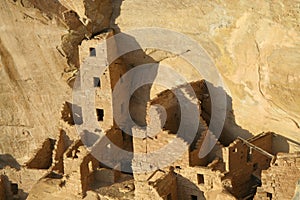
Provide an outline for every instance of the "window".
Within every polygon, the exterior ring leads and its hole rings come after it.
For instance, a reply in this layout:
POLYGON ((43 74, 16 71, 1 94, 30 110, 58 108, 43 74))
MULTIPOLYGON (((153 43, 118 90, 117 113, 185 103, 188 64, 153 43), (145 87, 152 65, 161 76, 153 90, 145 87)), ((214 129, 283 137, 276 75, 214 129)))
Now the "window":
POLYGON ((90 48, 89 51, 90 51, 90 55, 91 57, 95 57, 96 55, 96 49, 94 48, 90 48))
POLYGON ((94 77, 93 79, 94 83, 94 87, 101 87, 100 78, 98 77, 94 77))
POLYGON ((122 129, 122 136, 124 143, 127 139, 127 135, 122 129))
POLYGON ((203 174, 197 174, 198 185, 199 184, 204 184, 204 178, 203 174))
POLYGON ((271 200, 272 198, 272 193, 267 193, 267 197, 271 200))
POLYGON ((97 116, 97 120, 99 121, 103 121, 104 117, 104 110, 102 109, 96 109, 97 116))
POLYGON ((11 184, 11 191, 14 195, 18 194, 18 184, 12 183, 11 184))
POLYGON ((176 166, 175 169, 183 169, 179 166, 176 166))
POLYGON ((198 197, 194 195, 191 195, 191 200, 198 200, 198 197))
POLYGON ((254 163, 256 164, 253 164, 253 169, 254 171, 257 170, 258 166, 258 163, 254 163))
POLYGON ((172 195, 170 194, 167 195, 167 200, 172 200, 172 195))

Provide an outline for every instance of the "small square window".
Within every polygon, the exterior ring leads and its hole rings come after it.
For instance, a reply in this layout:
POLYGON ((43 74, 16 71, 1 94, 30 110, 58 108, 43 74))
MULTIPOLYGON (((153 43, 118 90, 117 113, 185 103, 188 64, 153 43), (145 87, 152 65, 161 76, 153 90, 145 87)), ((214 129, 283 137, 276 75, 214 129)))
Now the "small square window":
POLYGON ((172 200, 172 195, 170 194, 167 195, 167 200, 172 200))
POLYGON ((18 184, 12 183, 11 186, 11 190, 14 195, 18 194, 18 184))
POLYGON ((103 121, 104 117, 104 110, 102 109, 96 109, 97 116, 97 120, 99 121, 103 121))
POLYGON ((254 163, 253 165, 253 169, 254 171, 258 169, 258 163, 254 163))
POLYGON ((94 87, 101 87, 101 85, 100 78, 98 77, 94 77, 93 79, 94 83, 94 87))
POLYGON ((191 195, 191 200, 198 200, 198 197, 194 195, 191 195))
POLYGON ((89 51, 90 51, 90 55, 91 57, 95 57, 96 55, 96 49, 94 48, 90 48, 89 51))
POLYGON ((204 178, 203 174, 197 174, 198 185, 199 184, 204 184, 204 178))

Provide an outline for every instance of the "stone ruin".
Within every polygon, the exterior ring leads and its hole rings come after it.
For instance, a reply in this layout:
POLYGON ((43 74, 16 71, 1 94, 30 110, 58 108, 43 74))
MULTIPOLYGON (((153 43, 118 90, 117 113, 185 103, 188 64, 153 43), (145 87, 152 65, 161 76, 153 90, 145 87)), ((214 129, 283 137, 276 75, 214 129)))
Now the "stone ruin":
MULTIPOLYGON (((24 166, 17 168, 10 166, 2 166, 0 180, 0 200, 11 199, 50 199, 54 198, 75 199, 149 199, 166 200, 243 199, 267 200, 278 199, 292 199, 296 193, 297 185, 300 178, 300 153, 277 152, 275 142, 277 135, 271 132, 267 132, 248 138, 237 137, 228 144, 217 137, 208 129, 210 100, 205 81, 198 81, 191 84, 197 95, 197 104, 201 111, 198 131, 194 140, 182 156, 177 158, 174 163, 167 163, 166 167, 160 168, 151 172, 135 173, 135 168, 143 168, 144 162, 133 158, 130 163, 119 163, 113 168, 107 166, 92 155, 84 145, 82 139, 76 133, 75 124, 86 122, 79 107, 71 102, 64 102, 62 110, 62 127, 59 131, 57 138, 47 138, 40 146, 24 166), (199 152, 205 138, 216 143, 211 152, 203 158, 199 158, 199 152), (125 173, 121 170, 129 165, 133 173, 125 173)), ((110 65, 107 71, 99 77, 94 77, 94 84, 96 95, 95 117, 109 139, 120 148, 129 151, 148 153, 153 152, 163 147, 175 138, 180 120, 180 107, 172 90, 165 90, 158 93, 149 103, 146 110, 146 121, 149 128, 145 130, 133 127, 131 134, 145 137, 133 137, 125 133, 117 127, 113 120, 113 109, 111 91, 124 73, 128 70, 123 61, 119 59, 110 65), (150 109, 151 105, 158 104, 165 108, 165 113, 158 109, 150 109)), ((80 51, 81 62, 85 56, 97 56, 96 46, 103 37, 97 37, 88 41, 83 41, 80 51)), ((173 152, 167 152, 176 156, 176 148, 173 152)), ((222 138, 231 137, 223 134, 222 138)), ((106 33, 106 37, 112 36, 106 33)))

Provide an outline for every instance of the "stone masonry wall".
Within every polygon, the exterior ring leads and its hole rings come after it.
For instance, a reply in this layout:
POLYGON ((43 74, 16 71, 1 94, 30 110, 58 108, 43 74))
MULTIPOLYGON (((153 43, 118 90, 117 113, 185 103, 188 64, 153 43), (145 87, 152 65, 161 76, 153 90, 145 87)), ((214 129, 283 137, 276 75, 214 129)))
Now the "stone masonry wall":
MULTIPOLYGON (((229 191, 237 197, 243 197, 249 194, 252 188, 255 184, 255 180, 253 179, 252 174, 260 174, 261 170, 268 168, 271 160, 270 158, 251 148, 242 142, 242 141, 238 139, 227 147, 222 149, 223 151, 223 160, 225 163, 225 169, 230 173, 227 173, 225 179, 230 182, 229 186, 225 186, 229 191)), ((272 152, 272 135, 267 134, 249 141, 254 144, 258 147, 268 152, 272 152)))
POLYGON ((285 153, 278 153, 277 158, 274 164, 272 164, 270 168, 262 172, 262 186, 258 190, 258 192, 255 197, 255 200, 268 200, 270 199, 275 200, 292 199, 294 195, 297 183, 300 178, 300 152, 296 153, 289 154, 285 153))

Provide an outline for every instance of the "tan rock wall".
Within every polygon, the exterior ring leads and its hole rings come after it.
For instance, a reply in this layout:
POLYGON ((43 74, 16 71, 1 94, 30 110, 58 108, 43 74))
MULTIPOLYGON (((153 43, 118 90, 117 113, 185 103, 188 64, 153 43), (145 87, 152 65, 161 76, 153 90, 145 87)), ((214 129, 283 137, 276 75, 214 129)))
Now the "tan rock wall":
POLYGON ((1 132, 1 140, 0 151, 9 153, 16 158, 18 162, 23 163, 31 158, 34 152, 45 139, 49 137, 55 137, 60 119, 60 113, 61 105, 70 93, 70 90, 61 76, 65 67, 67 67, 65 59, 56 48, 61 42, 61 37, 65 29, 54 20, 52 21, 44 17, 43 14, 36 9, 30 8, 23 8, 17 5, 14 5, 12 1, 5 0, 0 3, 1 17, 1 23, 3 27, 0 32, 1 38, 0 46, 1 58, 0 66, 1 88, 0 102, 1 112, 0 128, 1 132))

